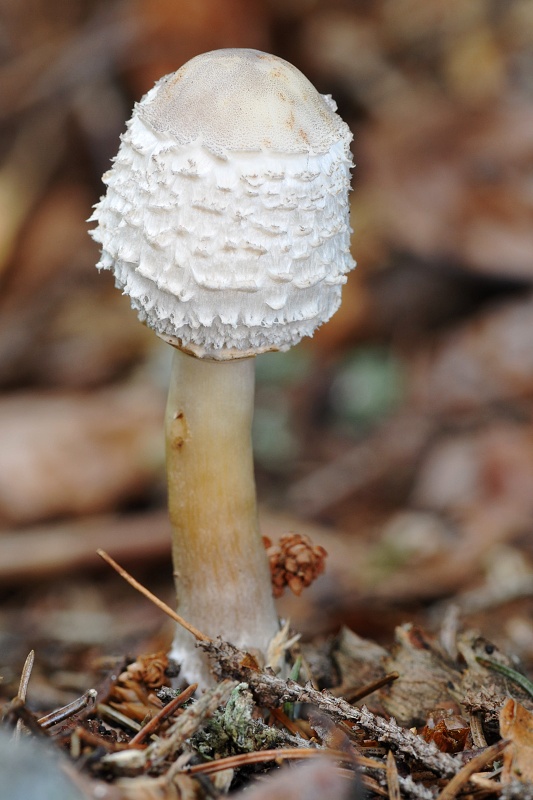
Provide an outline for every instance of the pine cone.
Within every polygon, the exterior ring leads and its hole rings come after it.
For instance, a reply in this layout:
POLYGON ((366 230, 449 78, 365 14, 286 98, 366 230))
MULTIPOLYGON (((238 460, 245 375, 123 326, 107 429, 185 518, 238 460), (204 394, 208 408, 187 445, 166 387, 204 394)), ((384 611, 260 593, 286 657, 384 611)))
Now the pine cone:
POLYGON ((270 565, 274 597, 280 597, 287 585, 297 596, 301 593, 304 587, 309 586, 324 570, 327 553, 325 549, 319 545, 314 545, 308 536, 296 533, 291 533, 281 536, 277 545, 273 545, 270 539, 263 537, 270 565))

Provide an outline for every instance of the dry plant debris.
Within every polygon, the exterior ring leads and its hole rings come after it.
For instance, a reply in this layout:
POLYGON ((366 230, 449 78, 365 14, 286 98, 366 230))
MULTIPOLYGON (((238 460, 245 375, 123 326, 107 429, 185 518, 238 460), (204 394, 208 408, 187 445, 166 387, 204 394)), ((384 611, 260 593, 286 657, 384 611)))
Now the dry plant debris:
MULTIPOLYGON (((453 800, 481 787, 485 797, 513 796, 515 782, 532 783, 531 711, 508 696, 513 672, 503 655, 471 633, 463 632, 458 639, 455 660, 422 630, 407 626, 399 631, 395 655, 383 658, 378 648, 368 648, 367 661, 374 659, 378 672, 395 660, 397 679, 378 691, 383 708, 391 705, 392 690, 405 684, 394 701, 406 718, 403 727, 385 712, 350 703, 327 690, 314 688, 300 660, 301 682, 276 676, 270 669, 263 670, 248 654, 225 642, 204 637, 197 643, 208 655, 217 683, 194 700, 195 685, 179 690, 171 688, 171 678, 179 674, 179 666, 170 662, 164 653, 138 657, 113 670, 99 690, 89 689, 79 700, 40 718, 28 709, 25 699, 35 657, 30 653, 22 671, 17 697, 3 708, 2 727, 16 738, 46 740, 71 757, 62 766, 82 790, 81 796, 128 800, 219 797, 235 785, 289 761, 320 757, 325 771, 319 785, 335 788, 335 797, 364 797, 412 798, 426 800, 453 800), (491 689, 494 703, 470 719, 465 688, 482 690, 487 684, 487 665, 497 667, 491 689), (432 669, 442 677, 434 684, 448 687, 448 698, 427 690, 432 669), (480 719, 483 734, 497 741, 477 747, 480 719), (495 707, 499 709, 500 738, 493 724, 495 707), (412 720, 424 720, 424 726, 412 727, 412 720), (503 753, 503 771, 497 768, 503 753)), ((314 797, 308 781, 314 767, 293 771, 302 781, 293 785, 294 798, 314 797)), ((284 786, 285 772, 271 778, 273 792, 284 786)), ((358 641, 345 632, 340 643, 345 650, 358 641)), ((114 565, 132 585, 140 586, 124 569, 114 565)), ((269 785, 249 790, 261 798, 269 785)))
MULTIPOLYGON (((120 560, 158 574, 151 587, 163 596, 168 547, 160 437, 162 356, 113 288, 94 273, 95 254, 84 223, 101 190, 98 179, 115 150, 128 108, 159 78, 199 52, 223 46, 248 46, 279 53, 333 92, 355 135, 354 254, 360 264, 345 287, 346 303, 309 349, 284 365, 291 376, 259 388, 262 434, 278 457, 259 462, 259 490, 287 500, 300 517, 286 525, 272 515, 261 523, 272 540, 292 529, 308 534, 328 550, 328 570, 297 599, 286 591, 278 604, 306 638, 289 650, 301 662, 299 682, 310 682, 334 728, 316 720, 331 747, 358 749, 360 778, 370 797, 489 799, 533 800, 531 781, 525 780, 531 700, 511 653, 518 653, 527 676, 533 666, 531 499, 533 495, 532 244, 531 213, 533 4, 528 0, 489 3, 482 0, 353 0, 144 0, 134 3, 94 0, 21 0, 4 5, 0 49, 2 152, 0 156, 0 440, 1 705, 8 740, 19 739, 15 753, 2 730, 0 764, 2 790, 14 797, 5 769, 16 763, 24 798, 40 795, 52 780, 56 797, 147 800, 212 795, 247 784, 252 774, 277 767, 250 764, 271 751, 240 753, 184 768, 185 752, 155 775, 97 775, 103 754, 138 758, 194 705, 191 686, 154 688, 123 653, 152 653, 169 643, 149 641, 160 612, 149 604, 127 606, 97 573, 96 548, 107 548, 120 560), (335 387, 346 357, 378 348, 403 376, 392 410, 363 422, 342 416, 335 387), (118 651, 118 660, 102 680, 89 666, 90 656, 118 651), (455 628, 433 636, 451 600, 459 610, 455 628), (502 736, 510 742, 494 764, 485 763, 502 736), (35 647, 35 661, 22 668, 27 652, 35 647)), ((340 796, 354 769, 344 761, 324 767, 317 755, 301 767, 287 766, 247 796, 340 796)), ((303 741, 300 755, 325 743, 303 716, 304 706, 290 700, 242 722, 257 735, 261 724, 303 741)), ((373 374, 355 372, 351 400, 367 395, 373 374)), ((276 750, 293 753, 288 738, 276 750)))
POLYGON ((504 755, 503 779, 507 782, 517 778, 521 781, 533 782, 533 715, 530 710, 526 709, 517 701, 509 698, 501 709, 500 714, 500 729, 502 736, 510 740, 510 744, 504 755))
POLYGON ((295 595, 299 596, 304 588, 308 586, 324 571, 327 552, 322 546, 313 544, 306 534, 290 533, 281 536, 277 544, 273 544, 269 537, 263 537, 270 565, 272 584, 274 597, 280 597, 287 586, 295 595))

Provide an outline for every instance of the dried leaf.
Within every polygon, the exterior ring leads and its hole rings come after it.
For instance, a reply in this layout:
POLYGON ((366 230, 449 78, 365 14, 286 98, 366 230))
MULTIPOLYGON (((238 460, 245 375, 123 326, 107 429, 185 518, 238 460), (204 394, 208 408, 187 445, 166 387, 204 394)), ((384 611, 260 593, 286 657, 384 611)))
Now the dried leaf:
POLYGON ((407 725, 420 724, 424 722, 429 711, 439 706, 452 707, 461 695, 461 673, 438 647, 437 643, 422 630, 414 625, 407 624, 396 629, 396 642, 391 656, 385 659, 385 669, 389 672, 398 672, 400 677, 380 691, 380 700, 386 711, 403 724, 407 725))
MULTIPOLYGON (((381 646, 371 641, 360 637, 348 628, 344 627, 339 634, 332 650, 332 657, 340 675, 340 681, 339 692, 350 691, 367 685, 385 676, 384 660, 388 655, 387 651, 381 646)), ((368 704, 368 697, 364 701, 368 704)))
POLYGON ((153 484, 163 460, 161 432, 163 405, 162 396, 151 387, 127 384, 116 388, 107 388, 89 395, 13 394, 0 400, 0 522, 19 525, 67 515, 90 514, 114 508, 128 498, 138 497, 153 484))
POLYGON ((508 782, 517 778, 523 781, 533 781, 533 713, 529 711, 517 701, 509 698, 500 712, 500 732, 503 737, 512 740, 504 754, 504 769, 502 775, 502 782, 508 782))
POLYGON ((456 327, 452 331, 433 343, 431 349, 424 349, 415 363, 412 375, 412 385, 413 397, 421 411, 431 409, 432 413, 454 414, 467 412, 477 408, 482 404, 510 401, 530 396, 533 389, 533 332, 530 322, 533 311, 533 298, 528 294, 525 298, 500 305, 456 327))

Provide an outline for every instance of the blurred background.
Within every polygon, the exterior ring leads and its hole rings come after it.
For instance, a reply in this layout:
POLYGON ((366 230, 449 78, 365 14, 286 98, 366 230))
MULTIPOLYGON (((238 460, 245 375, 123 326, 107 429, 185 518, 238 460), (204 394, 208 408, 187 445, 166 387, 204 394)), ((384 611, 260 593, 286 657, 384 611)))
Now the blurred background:
POLYGON ((108 274, 96 273, 97 252, 85 222, 102 191, 101 174, 107 169, 133 105, 159 78, 201 52, 222 47, 251 47, 275 53, 299 67, 322 93, 331 93, 354 134, 353 253, 359 264, 345 288, 342 309, 315 337, 290 352, 259 357, 255 443, 263 532, 274 539, 290 530, 308 534, 330 552, 326 573, 299 598, 284 596, 279 607, 307 637, 332 634, 345 623, 362 635, 388 644, 399 621, 416 620, 435 630, 450 612, 533 664, 533 5, 522 0, 3 0, 0 10, 0 666, 5 696, 12 695, 29 646, 38 651, 31 685, 42 703, 62 701, 69 692, 84 691, 86 656, 164 648, 172 627, 96 558, 95 549, 102 546, 166 601, 173 604, 164 468, 163 416, 171 349, 140 324, 108 274))

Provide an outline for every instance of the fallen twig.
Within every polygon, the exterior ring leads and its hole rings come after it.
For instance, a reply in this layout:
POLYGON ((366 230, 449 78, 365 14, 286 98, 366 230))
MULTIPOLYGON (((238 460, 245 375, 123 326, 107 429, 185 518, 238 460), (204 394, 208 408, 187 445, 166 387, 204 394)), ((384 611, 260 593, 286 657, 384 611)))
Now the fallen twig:
POLYGON ((130 748, 126 750, 104 756, 102 762, 116 774, 129 774, 133 771, 143 772, 149 763, 154 768, 175 757, 185 741, 191 737, 218 708, 226 703, 237 682, 229 680, 224 680, 214 687, 208 690, 193 704, 186 709, 166 732, 164 737, 160 737, 143 750, 130 748))
POLYGON ((94 689, 90 689, 79 698, 72 702, 38 719, 39 725, 44 729, 50 728, 72 717, 90 706, 93 706, 97 696, 97 691, 94 689))
POLYGON ((206 635, 202 633, 174 611, 167 605, 142 585, 102 549, 98 549, 97 554, 134 588, 146 597, 167 615, 193 635, 199 641, 207 642, 211 641, 206 635))
POLYGON ((132 738, 129 744, 132 747, 139 745, 151 734, 156 730, 164 719, 174 713, 174 711, 185 703, 192 697, 199 684, 192 684, 166 705, 132 738))
POLYGON ((397 766, 392 751, 389 751, 387 755, 386 772, 388 792, 390 800, 400 800, 401 796, 397 766))
POLYGON ((179 770, 192 775, 201 774, 211 774, 228 769, 233 769, 252 764, 267 763, 272 761, 279 762, 286 760, 312 758, 318 756, 330 756, 345 762, 348 758, 345 752, 325 749, 320 747, 308 748, 297 748, 287 748, 273 749, 239 754, 201 764, 183 768, 179 770))
POLYGON ((499 756, 509 743, 509 740, 501 740, 475 756, 466 764, 462 768, 449 782, 438 796, 436 800, 453 800, 468 781, 472 775, 480 770, 499 756))
MULTIPOLYGON (((35 658, 35 651, 32 649, 29 653, 26 659, 22 670, 17 697, 23 703, 25 703, 27 694, 27 690, 35 658)), ((15 730, 14 737, 19 738, 23 728, 23 723, 21 719, 18 719, 15 730)))
POLYGON ((334 696, 341 696, 348 702, 353 703, 358 702, 365 697, 398 679, 399 677, 399 672, 394 671, 363 686, 356 689, 348 689, 344 690, 343 687, 337 687, 331 691, 334 696))
POLYGON ((36 716, 30 711, 22 700, 17 696, 2 709, 2 720, 8 719, 10 716, 22 721, 23 725, 32 733, 40 737, 48 737, 48 732, 40 725, 36 716))
POLYGON ((311 703, 329 714, 337 721, 351 720, 368 732, 371 737, 396 746, 403 756, 414 758, 430 770, 441 776, 454 776, 463 764, 459 760, 438 751, 434 744, 425 742, 422 738, 399 726, 393 719, 387 720, 371 712, 367 709, 354 707, 341 698, 335 698, 331 694, 318 691, 309 686, 304 687, 290 680, 285 681, 265 671, 256 670, 247 666, 241 651, 229 644, 219 640, 199 643, 211 659, 214 670, 219 677, 236 679, 247 682, 259 705, 270 706, 278 706, 286 702, 311 703))
MULTIPOLYGON (((286 702, 311 703, 329 714, 337 721, 351 720, 367 731, 373 738, 396 746, 402 755, 416 759, 428 769, 441 776, 454 776, 463 765, 460 761, 446 754, 439 752, 434 744, 425 742, 422 738, 399 726, 394 719, 387 720, 369 711, 366 707, 358 708, 352 706, 342 698, 335 698, 332 694, 320 692, 308 685, 304 687, 291 680, 285 681, 269 673, 249 666, 250 660, 244 652, 221 640, 213 641, 193 628, 191 632, 198 640, 198 644, 210 656, 215 674, 221 679, 230 679, 247 682, 259 705, 276 708, 286 702)), ((188 630, 192 627, 164 603, 144 587, 102 550, 97 550, 98 554, 135 588, 154 603, 169 616, 188 630)), ((197 709, 197 713, 202 713, 199 704, 211 695, 207 692, 189 711, 197 709)), ((185 712, 175 725, 182 723, 187 712, 185 712)))

